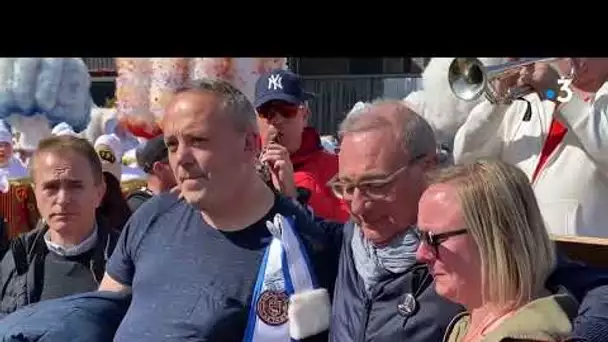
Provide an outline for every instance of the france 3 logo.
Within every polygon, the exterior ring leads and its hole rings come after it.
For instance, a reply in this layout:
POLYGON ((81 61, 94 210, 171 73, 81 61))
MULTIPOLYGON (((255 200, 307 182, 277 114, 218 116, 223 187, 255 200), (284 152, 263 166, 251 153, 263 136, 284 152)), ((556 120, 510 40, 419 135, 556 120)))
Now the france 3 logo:
POLYGON ((547 99, 552 100, 556 100, 561 103, 569 102, 573 96, 572 90, 570 86, 572 82, 572 79, 561 77, 557 82, 558 85, 560 85, 559 94, 558 94, 552 89, 547 90, 545 94, 547 99))

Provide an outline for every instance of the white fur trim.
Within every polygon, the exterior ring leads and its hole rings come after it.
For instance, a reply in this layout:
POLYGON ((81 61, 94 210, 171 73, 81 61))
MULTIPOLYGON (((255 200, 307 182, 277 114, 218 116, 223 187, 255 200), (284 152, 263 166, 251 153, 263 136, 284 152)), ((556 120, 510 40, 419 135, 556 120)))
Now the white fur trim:
POLYGON ((318 334, 329 329, 331 310, 331 305, 329 295, 326 289, 317 289, 295 294, 290 297, 290 303, 288 311, 290 334, 291 338, 298 340, 318 334))
POLYGON ((91 120, 88 125, 83 134, 92 144, 96 141, 98 137, 104 134, 110 134, 105 131, 106 127, 106 123, 116 117, 116 112, 114 108, 106 108, 96 107, 91 110, 91 120))
POLYGON ((417 90, 419 91, 414 91, 407 95, 407 96, 404 100, 408 106, 409 107, 413 110, 420 115, 425 112, 425 101, 424 92, 421 90, 417 90))

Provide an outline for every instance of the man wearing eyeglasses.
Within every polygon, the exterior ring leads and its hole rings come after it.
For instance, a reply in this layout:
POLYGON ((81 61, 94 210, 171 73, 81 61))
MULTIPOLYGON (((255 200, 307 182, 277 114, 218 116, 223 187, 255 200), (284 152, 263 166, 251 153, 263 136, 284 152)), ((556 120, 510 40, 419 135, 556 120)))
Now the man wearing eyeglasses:
POLYGON ((345 204, 333 194, 326 184, 338 172, 338 158, 323 148, 319 135, 315 129, 307 126, 310 111, 307 102, 314 96, 302 90, 300 78, 290 71, 278 69, 261 76, 256 83, 254 104, 258 113, 258 120, 262 141, 263 150, 260 161, 269 167, 275 188, 287 196, 299 199, 310 207, 318 217, 333 221, 344 222, 348 220, 349 215, 345 204), (304 202, 301 197, 308 197, 304 202))
POLYGON ((438 161, 434 134, 429 124, 400 101, 377 101, 350 113, 340 126, 340 134, 342 142, 339 158, 340 167, 338 175, 329 183, 334 193, 349 205, 352 216, 352 224, 345 225, 339 270, 334 297, 331 333, 331 341, 442 341, 443 329, 462 308, 439 297, 432 289, 432 279, 425 266, 416 262, 416 253, 419 239, 415 229, 410 229, 416 222, 418 200, 424 190, 424 176, 426 171, 432 169, 438 161))
MULTIPOLYGON (((349 114, 340 127, 341 147, 339 154, 339 173, 329 184, 336 195, 344 200, 350 208, 352 220, 343 227, 339 267, 332 307, 330 342, 365 341, 371 342, 406 341, 414 342, 441 341, 449 323, 463 308, 438 296, 434 288, 433 278, 426 266, 415 261, 420 239, 439 251, 441 244, 459 231, 445 235, 420 234, 416 226, 419 199, 426 188, 426 174, 437 167, 438 159, 434 134, 430 125, 404 102, 379 100, 349 114)), ((607 321, 603 302, 608 295, 608 276, 604 272, 561 260, 547 285, 552 288, 558 285, 564 286, 582 303, 579 317, 575 321, 575 332, 592 341, 599 341, 597 331, 603 331, 607 321)), ((451 257, 443 253, 439 253, 439 257, 451 257)))

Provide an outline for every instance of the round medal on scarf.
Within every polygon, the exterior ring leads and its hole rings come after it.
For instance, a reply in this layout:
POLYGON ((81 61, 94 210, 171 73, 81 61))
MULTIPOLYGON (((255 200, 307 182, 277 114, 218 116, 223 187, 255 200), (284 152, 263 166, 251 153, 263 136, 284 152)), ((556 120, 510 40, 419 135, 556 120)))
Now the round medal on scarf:
POLYGON ((282 325, 288 321, 288 311, 289 299, 286 293, 279 291, 267 290, 262 293, 257 303, 256 311, 259 318, 265 323, 272 326, 282 325))

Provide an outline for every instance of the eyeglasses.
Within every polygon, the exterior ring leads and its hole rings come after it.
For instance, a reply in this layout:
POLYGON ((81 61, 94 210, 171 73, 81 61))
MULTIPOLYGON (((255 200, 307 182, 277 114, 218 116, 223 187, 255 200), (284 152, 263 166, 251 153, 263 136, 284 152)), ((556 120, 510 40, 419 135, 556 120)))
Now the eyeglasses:
POLYGON ((349 201, 353 198, 355 190, 356 188, 367 197, 372 200, 377 200, 385 198, 391 186, 396 180, 398 176, 412 165, 426 157, 426 154, 415 157, 406 164, 384 178, 375 180, 352 181, 343 181, 339 179, 337 175, 331 180, 327 184, 331 189, 335 196, 341 199, 349 201))
POLYGON ((423 231, 416 227, 416 231, 421 241, 433 248, 435 255, 437 255, 438 251, 438 247, 444 242, 454 236, 463 235, 468 233, 468 229, 462 229, 454 231, 446 232, 447 233, 434 234, 431 232, 423 231))
POLYGON ((278 103, 270 103, 261 107, 257 111, 259 116, 264 119, 268 120, 272 120, 276 115, 280 115, 282 117, 286 119, 290 119, 296 116, 298 113, 300 106, 281 102, 282 103, 278 103))

